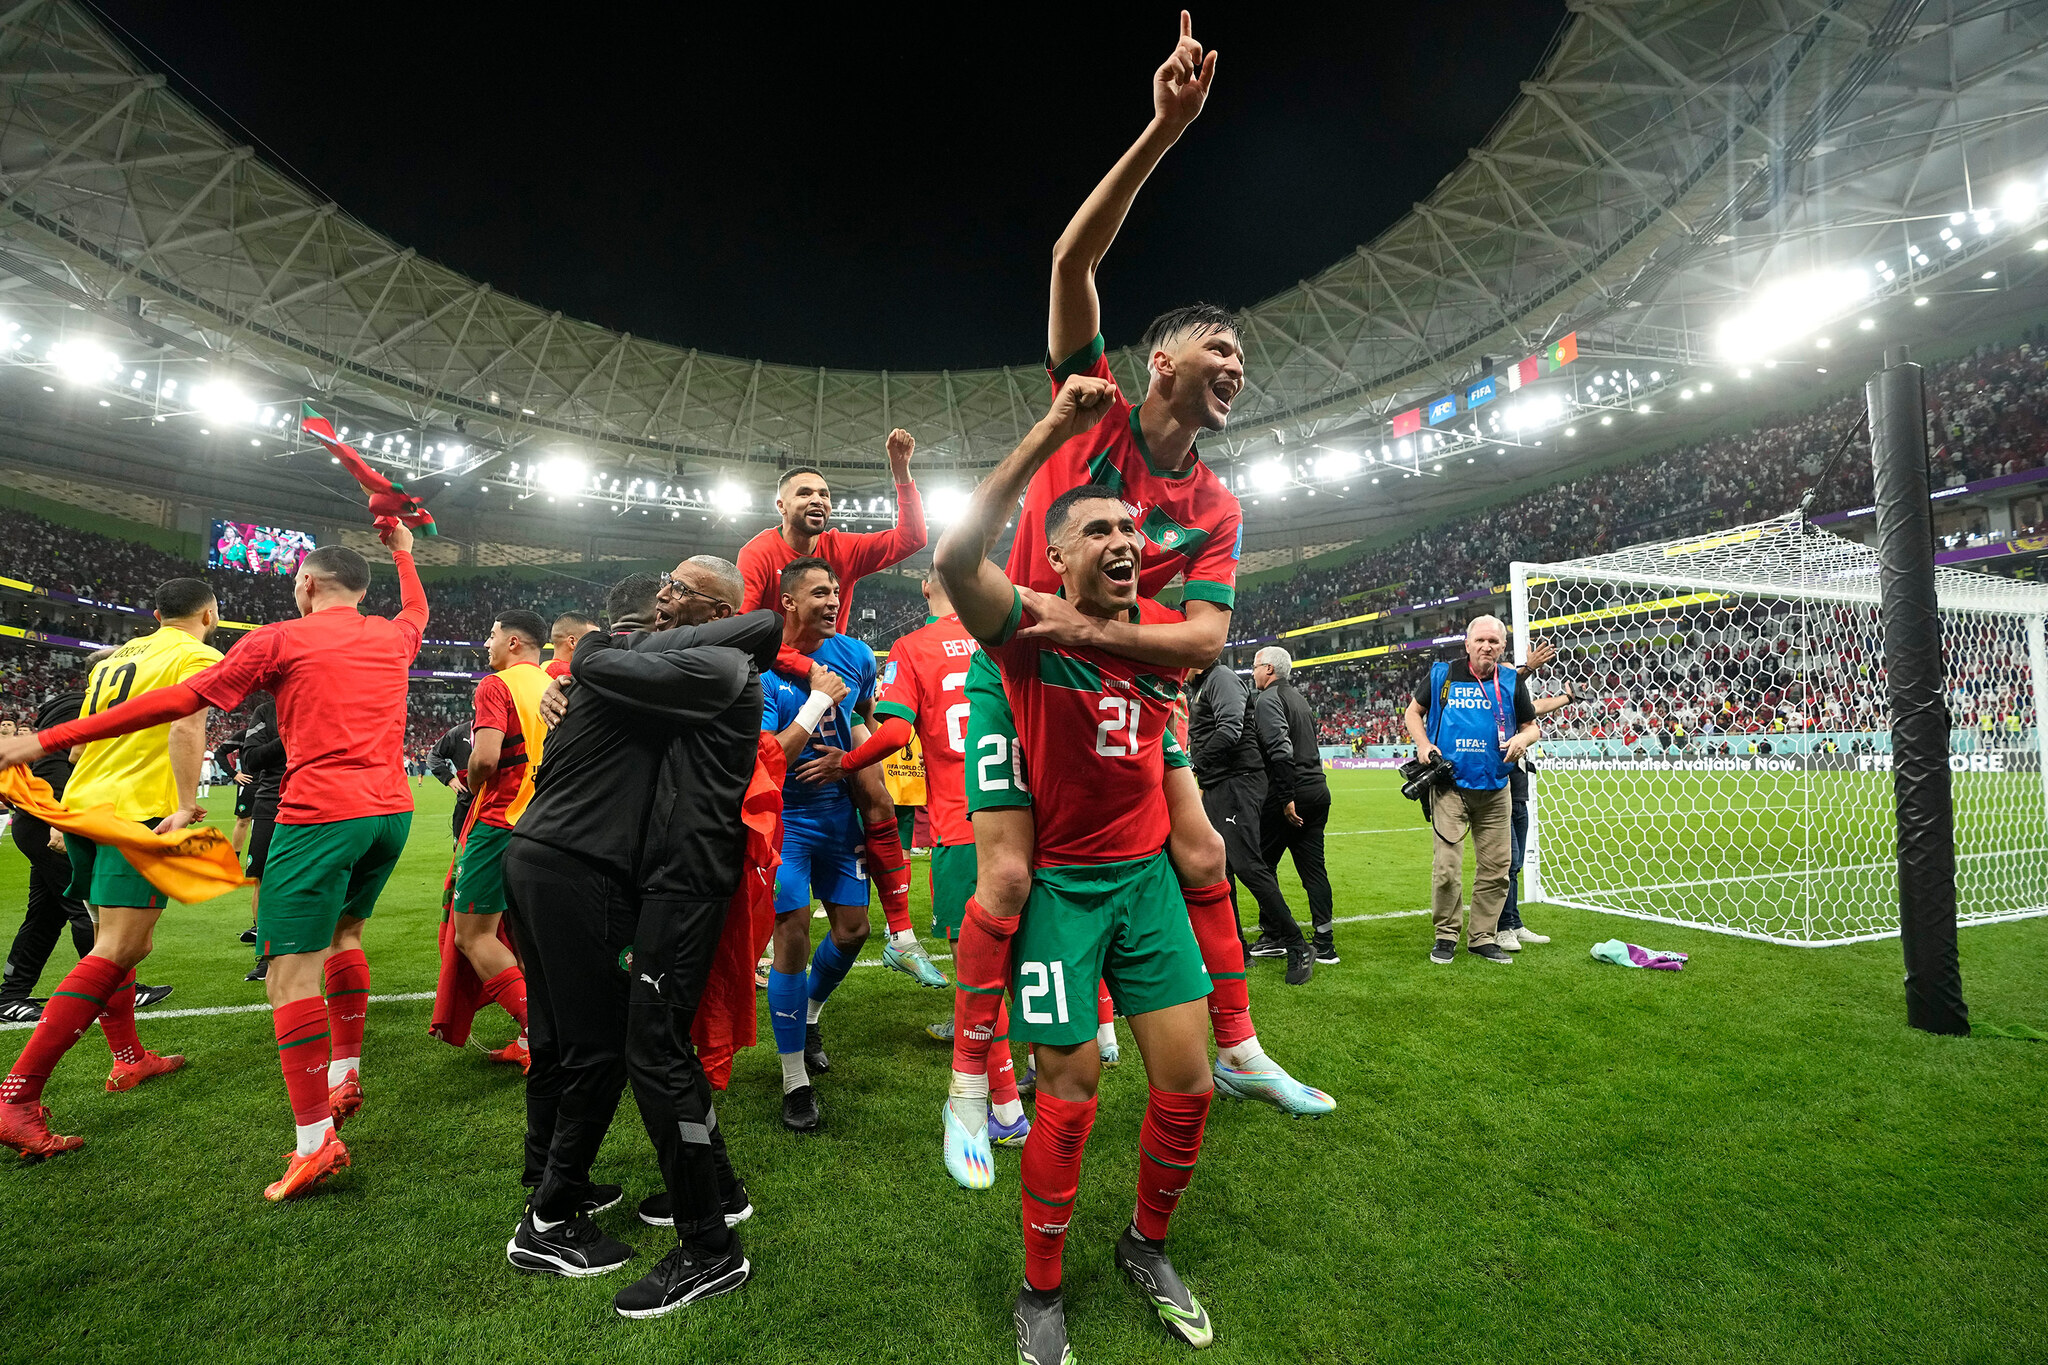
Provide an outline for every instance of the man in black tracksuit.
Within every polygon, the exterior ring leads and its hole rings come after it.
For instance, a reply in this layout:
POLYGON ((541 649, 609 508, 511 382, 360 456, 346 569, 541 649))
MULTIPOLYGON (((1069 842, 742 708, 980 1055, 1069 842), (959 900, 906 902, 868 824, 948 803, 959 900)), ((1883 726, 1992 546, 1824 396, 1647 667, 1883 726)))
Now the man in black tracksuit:
POLYGON ((1224 841, 1228 874, 1249 889, 1259 908, 1261 935, 1250 950, 1253 956, 1287 958, 1287 983, 1304 985, 1313 974, 1313 958, 1308 945, 1285 900, 1262 846, 1261 824, 1268 783, 1250 713, 1251 687, 1220 659, 1196 679, 1189 719, 1191 756, 1207 814, 1224 841))
MULTIPOLYGON (((68 920, 74 945, 82 958, 92 949, 94 926, 84 903, 68 895, 72 867, 61 846, 53 845, 51 826, 18 810, 11 821, 11 836, 31 866, 26 913, 7 956, 4 977, 0 982, 0 1022, 33 1022, 40 1018, 40 1007, 29 998, 68 920)), ((76 719, 85 696, 82 691, 65 691, 51 697, 36 711, 36 729, 76 719)), ((31 766, 30 772, 48 782, 55 797, 61 800, 72 766, 66 753, 52 753, 31 766)))
POLYGON ((628 1076, 663 1172, 668 1196, 643 1202, 642 1219, 676 1226, 678 1248, 614 1300, 622 1316, 647 1317, 738 1286, 751 1270, 730 1227, 752 1211, 729 1161, 689 1032, 745 857, 740 805, 753 772, 759 729, 759 668, 772 664, 782 631, 773 612, 717 620, 740 601, 739 571, 728 563, 699 560, 682 565, 661 594, 662 619, 686 624, 651 634, 587 634, 572 655, 567 709, 550 735, 533 796, 505 857, 509 912, 525 952, 533 1058, 529 1081, 528 1181, 536 1188, 507 1256, 517 1265, 579 1274, 620 1264, 631 1255, 581 1214, 618 1196, 589 1184, 588 1170, 628 1076))
POLYGON ((451 832, 454 840, 459 846, 473 794, 467 786, 466 778, 472 747, 473 719, 454 725, 440 737, 430 754, 429 772, 445 785, 455 787, 456 799, 451 818, 451 832))
POLYGON ((1291 854, 1309 902, 1314 933, 1313 951, 1318 964, 1337 964, 1333 933, 1333 897, 1325 866, 1324 837, 1332 800, 1320 757, 1317 723, 1305 700, 1290 682, 1291 656, 1283 649, 1269 646, 1256 652, 1252 680, 1260 691, 1253 710, 1259 743, 1266 758, 1268 791, 1261 821, 1265 857, 1275 869, 1283 852, 1291 854))

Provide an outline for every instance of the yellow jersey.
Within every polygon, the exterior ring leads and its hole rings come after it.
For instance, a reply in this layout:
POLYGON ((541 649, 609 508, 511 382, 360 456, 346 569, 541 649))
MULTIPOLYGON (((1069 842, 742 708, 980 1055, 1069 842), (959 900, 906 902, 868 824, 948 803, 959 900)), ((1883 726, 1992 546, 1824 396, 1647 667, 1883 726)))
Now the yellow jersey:
MULTIPOLYGON (((119 818, 151 822, 177 810, 178 796, 168 751, 168 723, 131 734, 86 745, 65 791, 64 804, 75 811, 110 804, 119 818)), ((222 653, 179 630, 162 626, 153 633, 133 640, 92 668, 79 718, 90 717, 141 694, 181 683, 222 659, 222 653)))

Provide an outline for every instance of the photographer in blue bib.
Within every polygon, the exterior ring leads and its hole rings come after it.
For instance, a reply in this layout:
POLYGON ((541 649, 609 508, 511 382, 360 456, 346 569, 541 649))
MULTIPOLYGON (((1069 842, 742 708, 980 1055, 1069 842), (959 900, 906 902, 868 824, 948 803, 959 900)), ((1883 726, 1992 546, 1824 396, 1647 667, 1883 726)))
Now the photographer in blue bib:
POLYGON ((1468 952, 1490 962, 1509 964, 1514 958, 1494 941, 1508 888, 1512 855, 1510 771, 1539 735, 1534 702, 1514 667, 1503 663, 1507 630, 1498 618, 1484 614, 1467 625, 1464 659, 1434 664, 1412 698, 1403 718, 1421 764, 1441 764, 1428 797, 1435 842, 1432 870, 1433 964, 1453 963, 1461 926, 1463 842, 1469 829, 1476 861, 1466 936, 1468 952))

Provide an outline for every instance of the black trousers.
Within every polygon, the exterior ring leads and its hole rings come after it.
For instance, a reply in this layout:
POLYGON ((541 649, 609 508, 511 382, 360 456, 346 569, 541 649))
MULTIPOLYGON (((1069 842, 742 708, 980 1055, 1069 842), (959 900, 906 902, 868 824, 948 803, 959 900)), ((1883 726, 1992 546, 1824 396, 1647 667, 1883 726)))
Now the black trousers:
POLYGON ((1326 786, 1315 793, 1295 797, 1296 815, 1303 821, 1298 827, 1285 817, 1285 804, 1267 800, 1261 815, 1263 851, 1268 863, 1277 869, 1281 855, 1290 854, 1308 898, 1315 938, 1318 942, 1329 943, 1333 932, 1333 897, 1325 865, 1324 837, 1330 811, 1330 796, 1326 786))
POLYGON ((551 1221, 568 1218, 590 1189, 590 1168, 611 1124, 626 1083, 628 975, 626 961, 638 920, 638 900, 632 889, 589 862, 516 836, 502 858, 508 910, 524 958, 530 1053, 523 1183, 531 1189, 536 1215, 551 1221))
POLYGON ((734 1239, 723 1218, 724 1195, 738 1187, 713 1106, 711 1088, 690 1037, 730 902, 648 897, 643 899, 635 940, 628 1024, 627 1064, 635 1098, 671 1197, 678 1240, 708 1254, 724 1253, 734 1239))
POLYGON ((1261 934, 1285 946, 1303 942, 1302 932, 1284 898, 1264 849, 1261 833, 1263 808, 1267 783, 1263 772, 1226 776, 1202 787, 1202 800, 1208 816, 1225 843, 1228 875, 1248 890, 1258 906, 1261 934))
POLYGON ((85 904, 67 895, 73 869, 66 855, 49 847, 50 826, 31 816, 16 811, 10 824, 13 840, 31 864, 26 913, 9 950, 0 987, 0 1001, 11 1002, 29 998, 68 920, 79 957, 87 956, 94 942, 94 929, 85 904))

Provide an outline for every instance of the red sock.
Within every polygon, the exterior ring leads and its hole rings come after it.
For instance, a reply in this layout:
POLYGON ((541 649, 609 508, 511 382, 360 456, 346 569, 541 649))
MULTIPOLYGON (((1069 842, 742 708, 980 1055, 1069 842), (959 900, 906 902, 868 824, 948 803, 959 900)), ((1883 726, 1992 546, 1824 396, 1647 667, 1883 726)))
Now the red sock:
POLYGON ((1077 1193, 1083 1152, 1095 1118, 1097 1102, 1093 1097, 1083 1103, 1063 1100, 1040 1091, 1037 1112, 1022 1155, 1020 1183, 1027 1284, 1042 1292, 1061 1287, 1063 1246, 1077 1193))
POLYGON ((116 1063, 132 1064, 142 1061, 143 1053, 136 1030, 135 1015, 135 972, 131 970, 126 973, 121 985, 108 1000, 98 1021, 116 1063))
POLYGON ((331 1053, 334 1058, 361 1058, 371 980, 366 957, 361 948, 332 953, 325 965, 326 1005, 331 1036, 331 1053))
POLYGON ((59 1058, 81 1037, 103 1011, 108 1001, 130 977, 129 972, 108 958, 89 955, 79 960, 51 995, 41 1017, 8 1077, 0 1085, 0 1102, 13 1104, 38 1102, 45 1085, 59 1058))
POLYGON ((1216 1043, 1220 1047, 1230 1047, 1254 1035, 1249 1009, 1244 949, 1227 879, 1201 888, 1182 887, 1190 919, 1213 988, 1207 1002, 1216 1043))
POLYGON ((526 990, 522 968, 515 964, 483 983, 485 997, 503 1008, 516 1020, 523 1035, 527 1028, 527 1013, 526 990))
POLYGON ((988 1057, 1009 976, 1011 940, 1019 925, 1019 917, 998 918, 985 911, 975 897, 969 897, 955 956, 956 995, 953 1069, 967 1075, 984 1074, 988 1068, 988 1057))
POLYGON ((909 871, 897 824, 893 818, 867 823, 865 833, 869 876, 880 898, 888 931, 893 934, 911 930, 911 921, 908 907, 909 871))
POLYGON ((1008 1032, 1009 1022, 1006 1005, 998 995, 994 1033, 988 1054, 987 1077, 991 1104, 1017 1102, 1019 1098, 1008 1032))
POLYGON ((331 1119, 327 1078, 330 1039, 326 1001, 320 996, 283 1003, 272 1011, 281 1067, 295 1123, 303 1127, 331 1119))
POLYGON ((1114 1017, 1113 1003, 1105 980, 1098 979, 1098 1026, 1111 1023, 1114 1017))
POLYGON ((1141 1235, 1156 1241, 1164 1240, 1169 1220, 1189 1184, 1199 1153, 1213 1093, 1183 1094, 1150 1087, 1149 1102, 1141 1128, 1138 1196, 1132 1224, 1141 1235))

